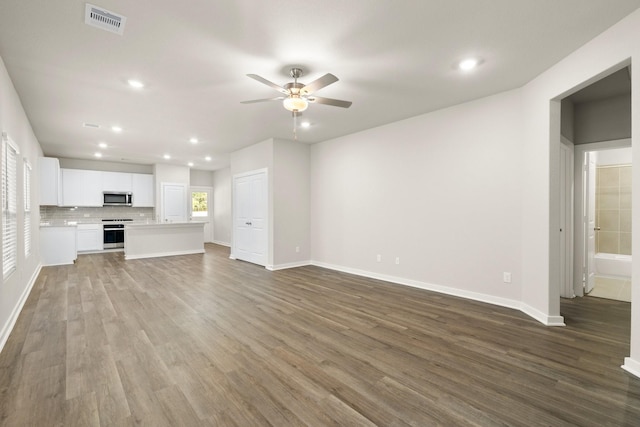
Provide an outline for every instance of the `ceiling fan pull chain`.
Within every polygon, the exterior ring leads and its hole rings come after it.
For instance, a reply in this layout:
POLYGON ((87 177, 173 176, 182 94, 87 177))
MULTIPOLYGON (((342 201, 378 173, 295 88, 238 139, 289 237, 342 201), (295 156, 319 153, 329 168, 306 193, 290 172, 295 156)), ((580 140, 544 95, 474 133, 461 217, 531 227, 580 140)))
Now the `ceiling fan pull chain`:
POLYGON ((294 140, 298 141, 297 140, 297 116, 296 112, 293 112, 293 128, 294 140))

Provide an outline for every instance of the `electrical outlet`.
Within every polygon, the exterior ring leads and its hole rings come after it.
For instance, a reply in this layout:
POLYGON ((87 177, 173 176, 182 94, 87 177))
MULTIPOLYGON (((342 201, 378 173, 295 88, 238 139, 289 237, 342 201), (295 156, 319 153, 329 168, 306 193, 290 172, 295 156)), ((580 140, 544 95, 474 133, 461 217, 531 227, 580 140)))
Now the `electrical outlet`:
POLYGON ((381 262, 381 256, 379 253, 376 258, 377 260, 377 262, 381 262))
POLYGON ((400 258, 398 257, 396 257, 395 262, 396 265, 399 265, 400 263, 400 258))
POLYGON ((503 282, 506 283, 511 283, 512 279, 511 273, 509 272, 503 272, 503 282))
POLYGON ((300 247, 298 246, 295 247, 295 252, 298 253, 300 252, 300 247))

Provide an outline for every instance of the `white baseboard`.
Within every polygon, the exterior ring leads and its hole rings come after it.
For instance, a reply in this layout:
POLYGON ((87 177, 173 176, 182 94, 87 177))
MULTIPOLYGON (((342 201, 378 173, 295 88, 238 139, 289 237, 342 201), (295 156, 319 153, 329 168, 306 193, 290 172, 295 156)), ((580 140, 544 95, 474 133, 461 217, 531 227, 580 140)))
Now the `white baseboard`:
POLYGON ((633 359, 629 357, 625 357, 624 364, 620 367, 635 376, 640 378, 640 362, 633 359))
POLYGON ((540 322, 547 326, 565 326, 563 316, 548 316, 543 313, 516 300, 505 298, 434 284, 381 274, 315 261, 311 261, 310 264, 320 267, 343 272, 385 281, 398 284, 441 293, 454 296, 504 307, 518 310, 540 322))
POLYGON ((229 242, 219 241, 214 239, 212 243, 223 246, 230 247, 231 247, 231 244, 229 242))
POLYGON ((311 265, 311 261, 307 260, 306 261, 302 261, 289 263, 274 265, 265 267, 267 270, 274 271, 293 268, 301 267, 309 265, 311 265))
POLYGON ((522 303, 519 309, 524 313, 537 320, 547 326, 566 326, 564 322, 564 318, 561 316, 551 316, 547 315, 540 311, 526 304, 522 303))
POLYGON ((3 325, 0 335, 0 352, 1 352, 9 337, 21 312, 40 273, 43 264, 39 264, 35 270, 12 312, 5 325, 3 325))
POLYGON ((125 260, 142 259, 147 258, 151 258, 173 256, 186 255, 197 254, 201 254, 205 253, 204 249, 200 249, 196 250, 179 251, 171 252, 151 253, 147 254, 125 255, 125 260))

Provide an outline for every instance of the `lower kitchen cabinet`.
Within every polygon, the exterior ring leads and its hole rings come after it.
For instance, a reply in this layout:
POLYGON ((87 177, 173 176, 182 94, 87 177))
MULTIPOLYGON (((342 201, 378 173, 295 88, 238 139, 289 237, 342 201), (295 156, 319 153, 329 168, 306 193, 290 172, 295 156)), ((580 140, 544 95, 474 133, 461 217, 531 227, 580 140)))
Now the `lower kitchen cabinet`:
POLYGON ((45 266, 73 264, 77 257, 76 226, 40 226, 40 252, 42 265, 45 266))
POLYGON ((78 252, 89 251, 98 251, 103 250, 103 228, 102 224, 78 224, 77 229, 77 248, 78 252))

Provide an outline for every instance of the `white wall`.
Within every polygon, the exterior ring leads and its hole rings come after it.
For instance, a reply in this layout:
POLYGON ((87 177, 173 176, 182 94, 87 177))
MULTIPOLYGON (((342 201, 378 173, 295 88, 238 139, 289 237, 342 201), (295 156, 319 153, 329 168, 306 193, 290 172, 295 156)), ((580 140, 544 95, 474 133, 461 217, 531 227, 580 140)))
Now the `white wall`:
POLYGON ((274 194, 273 204, 274 208, 274 268, 280 268, 301 263, 308 264, 310 260, 310 178, 309 174, 310 160, 310 150, 308 145, 293 141, 283 140, 274 140, 273 170, 274 194))
POLYGON ((18 162, 18 207, 23 207, 23 159, 27 159, 32 168, 32 192, 31 196, 32 208, 31 220, 32 228, 31 243, 32 253, 27 259, 24 255, 24 241, 22 232, 24 220, 22 209, 18 209, 18 250, 17 269, 0 286, 0 351, 3 346, 34 282, 40 269, 39 236, 39 211, 38 207, 39 193, 39 182, 38 157, 43 155, 41 149, 3 62, 0 57, 0 130, 7 133, 11 140, 18 145, 20 152, 18 162))
POLYGON ((420 286, 434 288, 441 287, 508 305, 519 305, 521 293, 521 155, 521 101, 519 91, 512 91, 315 145, 311 148, 311 225, 312 259, 317 263, 341 269, 350 269, 413 282, 420 286), (512 284, 503 284, 503 271, 512 273, 512 284), (378 253, 383 259, 377 263, 378 253))
POLYGON ((190 169, 190 185, 192 186, 213 187, 213 171, 198 170, 190 169))
POLYGON ((231 211, 232 207, 231 188, 231 173, 229 167, 224 169, 213 171, 213 210, 214 242, 226 246, 231 246, 231 234, 232 220, 231 211))

